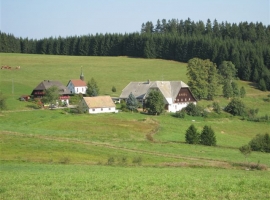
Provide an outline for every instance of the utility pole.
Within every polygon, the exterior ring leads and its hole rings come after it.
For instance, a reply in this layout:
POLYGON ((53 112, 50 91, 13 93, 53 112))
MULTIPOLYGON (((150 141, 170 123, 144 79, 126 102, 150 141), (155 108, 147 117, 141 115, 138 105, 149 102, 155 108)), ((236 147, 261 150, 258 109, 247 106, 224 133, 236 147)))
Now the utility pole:
POLYGON ((12 94, 14 94, 14 83, 12 78, 12 94))

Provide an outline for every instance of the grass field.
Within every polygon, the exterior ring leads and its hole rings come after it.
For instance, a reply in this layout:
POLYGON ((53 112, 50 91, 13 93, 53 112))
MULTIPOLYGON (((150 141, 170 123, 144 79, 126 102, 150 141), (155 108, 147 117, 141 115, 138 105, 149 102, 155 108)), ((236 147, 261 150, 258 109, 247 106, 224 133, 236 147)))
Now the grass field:
MULTIPOLYGON (((186 64, 170 61, 120 57, 89 57, 7 54, 0 54, 0 65, 21 66, 21 70, 0 70, 0 91, 4 93, 7 98, 8 110, 0 114, 0 199, 180 199, 269 199, 270 177, 269 170, 263 171, 244 170, 246 162, 258 163, 270 167, 270 155, 262 152, 252 152, 246 161, 239 151, 239 147, 249 142, 256 134, 269 132, 270 124, 262 122, 257 123, 226 115, 218 118, 212 117, 205 118, 188 116, 183 119, 174 118, 170 113, 159 116, 153 116, 137 113, 127 113, 92 115, 83 114, 79 115, 69 113, 62 110, 41 110, 35 109, 32 103, 18 101, 18 97, 23 94, 30 94, 33 88, 44 79, 59 80, 65 85, 71 79, 79 78, 81 65, 83 67, 84 75, 87 81, 93 77, 97 81, 101 94, 108 94, 112 96, 118 96, 123 88, 131 81, 158 80, 182 80, 186 82, 186 64), (217 139, 217 147, 211 147, 185 144, 185 131, 193 123, 200 132, 204 125, 209 125, 214 129, 217 139), (116 87, 117 93, 111 92, 112 85, 116 87)), ((269 114, 270 109, 269 102, 263 101, 270 92, 261 92, 248 82, 238 81, 238 85, 246 87, 247 95, 243 100, 249 108, 259 108, 259 115, 269 114)), ((217 96, 216 100, 223 108, 228 104, 229 100, 217 96)), ((199 104, 205 107, 213 103, 209 101, 200 101, 199 104)))

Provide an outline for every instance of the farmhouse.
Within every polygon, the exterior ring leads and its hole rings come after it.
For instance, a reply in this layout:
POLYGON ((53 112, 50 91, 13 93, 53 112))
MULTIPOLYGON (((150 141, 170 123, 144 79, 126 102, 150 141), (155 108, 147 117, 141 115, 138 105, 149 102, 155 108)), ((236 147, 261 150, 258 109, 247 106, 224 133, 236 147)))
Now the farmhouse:
POLYGON ((87 112, 91 114, 102 113, 109 113, 116 112, 116 107, 111 97, 109 96, 97 96, 95 97, 83 97, 81 104, 82 107, 84 112, 87 112))
POLYGON ((74 94, 86 94, 87 86, 84 80, 84 76, 82 71, 82 67, 81 69, 81 72, 80 79, 76 79, 70 80, 69 81, 67 85, 67 87, 73 95, 74 94))
POLYGON ((120 94, 120 99, 127 99, 131 92, 134 95, 138 101, 143 103, 146 98, 148 93, 152 90, 159 90, 162 94, 164 98, 165 108, 168 112, 175 112, 180 110, 187 106, 190 102, 196 104, 197 102, 195 98, 191 92, 188 85, 186 84, 182 81, 147 81, 145 82, 130 82, 122 91, 121 96, 120 94))
POLYGON ((31 95, 35 98, 42 98, 45 94, 46 90, 53 86, 56 86, 58 88, 59 94, 60 95, 59 100, 63 103, 69 104, 69 95, 71 94, 68 88, 61 83, 62 82, 49 80, 44 80, 32 91, 31 95))

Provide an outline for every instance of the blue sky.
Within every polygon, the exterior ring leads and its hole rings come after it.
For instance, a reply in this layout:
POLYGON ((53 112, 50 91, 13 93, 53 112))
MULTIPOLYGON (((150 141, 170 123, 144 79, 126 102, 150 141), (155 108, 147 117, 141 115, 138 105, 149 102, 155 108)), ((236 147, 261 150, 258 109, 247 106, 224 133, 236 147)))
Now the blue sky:
POLYGON ((189 17, 194 22, 201 20, 205 23, 209 18, 212 22, 215 18, 219 22, 226 21, 232 23, 238 23, 242 21, 253 22, 261 22, 265 25, 270 25, 270 0, 1 0, 1 16, 0 31, 7 33, 11 33, 17 37, 37 39, 48 37, 83 35, 101 33, 124 33, 139 32, 143 23, 151 20, 155 26, 158 19, 181 19, 185 20, 189 17))

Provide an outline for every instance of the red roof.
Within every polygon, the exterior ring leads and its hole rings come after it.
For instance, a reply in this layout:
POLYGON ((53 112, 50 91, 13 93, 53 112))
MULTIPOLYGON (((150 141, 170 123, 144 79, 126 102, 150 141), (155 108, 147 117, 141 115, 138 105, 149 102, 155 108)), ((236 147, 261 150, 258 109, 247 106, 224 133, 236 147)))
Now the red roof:
POLYGON ((77 80, 70 80, 75 87, 82 87, 86 86, 86 83, 83 81, 79 79, 75 79, 77 80))

